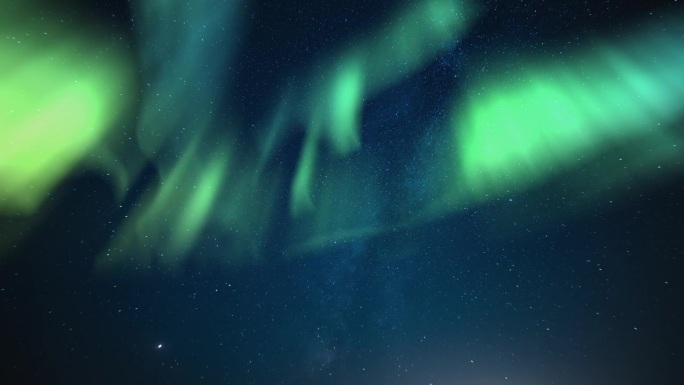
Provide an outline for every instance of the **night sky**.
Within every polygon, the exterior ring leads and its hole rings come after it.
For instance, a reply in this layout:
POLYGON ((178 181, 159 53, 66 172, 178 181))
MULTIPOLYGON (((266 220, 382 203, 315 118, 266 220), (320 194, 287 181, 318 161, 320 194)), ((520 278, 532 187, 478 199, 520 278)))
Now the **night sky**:
POLYGON ((684 11, 681 1, 463 1, 459 0, 337 1, 122 0, 54 3, 35 0, 0 7, 0 196, 0 384, 530 384, 683 384, 684 376, 684 11))

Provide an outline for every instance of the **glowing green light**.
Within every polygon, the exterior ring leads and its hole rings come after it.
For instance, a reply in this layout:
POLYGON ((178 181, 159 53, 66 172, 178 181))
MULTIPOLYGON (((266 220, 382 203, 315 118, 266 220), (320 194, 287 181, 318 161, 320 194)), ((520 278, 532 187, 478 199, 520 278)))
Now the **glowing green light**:
POLYGON ((360 146, 360 139, 359 135, 360 127, 360 113, 362 102, 364 82, 363 75, 358 65, 352 65, 345 66, 345 67, 340 75, 339 75, 333 88, 333 98, 331 120, 330 141, 335 147, 338 153, 345 154, 360 146))
MULTIPOLYGON (((307 138, 300 156, 299 165, 297 169, 292 183, 290 201, 290 210, 293 216, 298 216, 313 209, 312 187, 316 162, 316 152, 317 138, 315 134, 310 134, 307 138)), ((317 131, 311 131, 314 133, 317 131)))
POLYGON ((186 200, 188 204, 183 207, 178 219, 178 223, 173 227, 174 233, 171 238, 173 250, 181 250, 194 243, 206 221, 212 208, 225 174, 225 161, 221 159, 214 159, 197 177, 198 186, 192 186, 192 192, 186 200))
MULTIPOLYGON (((0 149, 0 211, 14 213, 32 213, 52 188, 80 162, 104 137, 112 127, 112 122, 127 104, 123 94, 130 90, 131 78, 128 57, 115 47, 92 49, 93 42, 102 45, 95 37, 90 42, 59 33, 57 28, 46 22, 40 29, 18 34, 19 40, 1 39, 0 46, 0 149), (59 42, 49 33, 57 34, 59 42)), ((25 26, 19 25, 15 18, 0 27, 5 33, 24 31, 25 26)))
POLYGON ((614 146, 636 138, 648 140, 661 135, 665 141, 676 142, 668 126, 684 115, 684 81, 680 69, 684 67, 684 55, 677 53, 682 45, 672 41, 669 33, 657 35, 650 34, 618 46, 600 47, 591 53, 580 55, 584 59, 566 64, 553 63, 543 64, 509 77, 518 80, 492 79, 477 87, 478 94, 472 92, 464 111, 456 121, 455 130, 463 182, 478 196, 535 184, 585 159, 599 154, 614 146), (638 54, 629 49, 635 45, 645 51, 638 54))

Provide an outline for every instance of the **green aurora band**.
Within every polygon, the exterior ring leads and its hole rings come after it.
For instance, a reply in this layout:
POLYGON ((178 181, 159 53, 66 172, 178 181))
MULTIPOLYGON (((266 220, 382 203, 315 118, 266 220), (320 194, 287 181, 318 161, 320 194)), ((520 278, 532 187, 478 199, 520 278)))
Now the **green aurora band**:
POLYGON ((0 5, 0 32, 9 38, 0 40, 0 140, 2 147, 0 154, 0 214, 33 214, 55 186, 89 156, 93 155, 93 150, 107 138, 117 117, 124 112, 129 103, 127 96, 132 90, 132 69, 131 60, 122 48, 110 42, 103 36, 93 35, 87 38, 66 30, 56 20, 39 22, 31 16, 30 5, 25 2, 14 4, 7 2, 0 5))
POLYGON ((631 150, 621 166, 676 165, 682 160, 682 117, 684 113, 684 77, 681 70, 684 66, 684 30, 679 19, 669 21, 666 32, 657 32, 654 27, 637 36, 609 44, 598 44, 574 55, 578 60, 561 63, 547 60, 529 61, 524 70, 507 78, 494 76, 472 86, 465 104, 455 111, 454 130, 460 183, 475 197, 491 197, 502 191, 527 188, 589 160, 600 163, 598 158, 608 150, 629 145, 631 150))

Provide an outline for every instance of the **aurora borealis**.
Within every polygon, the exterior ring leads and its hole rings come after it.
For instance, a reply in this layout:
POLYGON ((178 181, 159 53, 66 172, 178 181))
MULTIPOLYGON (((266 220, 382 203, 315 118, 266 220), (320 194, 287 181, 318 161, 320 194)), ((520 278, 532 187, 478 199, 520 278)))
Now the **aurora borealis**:
MULTIPOLYGON (((166 3, 132 9, 149 22, 140 35, 139 45, 151 48, 143 54, 144 70, 154 74, 145 85, 136 133, 141 157, 148 159, 160 171, 161 183, 157 190, 139 198, 141 205, 123 225, 99 264, 134 253, 145 258, 134 265, 149 263, 154 260, 179 268, 206 226, 218 226, 235 237, 236 254, 255 253, 273 215, 269 208, 277 189, 287 185, 293 229, 291 250, 363 232, 374 235, 396 226, 410 226, 463 208, 463 202, 491 199, 502 191, 525 189, 614 147, 637 139, 649 144, 631 149, 633 164, 670 164, 670 172, 677 172, 681 154, 661 149, 682 142, 676 126, 684 112, 679 100, 684 90, 678 70, 684 60, 678 50, 679 17, 671 16, 657 25, 643 26, 624 37, 578 48, 567 61, 523 57, 524 70, 507 73, 506 78, 471 76, 465 84, 465 98, 457 98, 451 115, 435 123, 446 148, 426 159, 423 168, 438 169, 443 181, 426 180, 431 191, 420 206, 389 219, 370 219, 352 209, 335 210, 331 207, 347 200, 355 207, 367 207, 369 198, 387 200, 400 211, 406 203, 394 192, 369 192, 357 196, 345 173, 354 173, 371 190, 381 162, 362 148, 362 113, 365 101, 425 67, 435 57, 451 48, 478 18, 479 5, 463 2, 434 0, 415 3, 390 15, 384 23, 392 28, 369 31, 364 39, 353 39, 323 60, 288 77, 271 117, 257 123, 267 129, 253 136, 253 151, 240 142, 240 117, 218 119, 216 79, 222 79, 221 70, 236 54, 235 42, 221 35, 232 26, 238 34, 239 14, 231 3, 209 2, 203 7, 167 7, 166 3), (293 176, 266 166, 280 146, 292 133, 299 126, 305 136, 293 176), (213 47, 212 38, 231 50, 219 60, 205 61, 213 47), (183 16, 183 26, 169 35, 164 27, 164 17, 183 16), (229 23, 225 18, 204 19, 207 14, 231 14, 229 23), (314 230, 296 223, 312 221, 317 224, 314 230), (336 187, 332 191, 321 185, 322 179, 336 187), (256 198, 261 204, 247 204, 248 198, 256 198)), ((4 82, 6 100, 30 78, 39 84, 49 77, 63 80, 41 99, 32 98, 26 88, 13 98, 4 133, 9 152, 5 150, 4 211, 34 212, 48 191, 84 158, 95 156, 110 144, 105 134, 116 130, 111 117, 123 112, 133 64, 124 54, 110 58, 93 55, 92 76, 75 68, 65 50, 31 48, 16 49, 12 59, 26 68, 4 82), (79 87, 66 87, 70 75, 79 87)), ((81 55, 90 53, 87 48, 59 40, 81 55)), ((503 66, 506 60, 493 58, 493 67, 503 66)), ((140 166, 134 163, 126 173, 134 175, 140 166)), ((234 87, 228 79, 219 87, 229 90, 234 87)))
MULTIPOLYGON (((681 181, 684 174, 684 13, 677 1, 619 5, 461 0, 411 0, 369 4, 356 0, 330 5, 231 0, 110 2, 105 5, 64 6, 33 0, 0 6, 0 259, 5 297, 7 330, 20 330, 7 346, 24 351, 12 365, 15 373, 35 361, 22 319, 42 320, 55 313, 85 329, 76 346, 91 338, 105 347, 110 337, 98 337, 98 325, 108 325, 118 339, 111 351, 88 347, 88 357, 98 357, 92 372, 112 372, 109 357, 122 354, 143 358, 125 368, 115 381, 189 383, 205 375, 209 383, 460 383, 609 383, 617 377, 676 383, 683 373, 672 364, 682 352, 664 338, 682 318, 676 302, 682 297, 680 224, 681 181), (134 373, 173 349, 172 339, 186 350, 143 377, 134 373), (168 367, 185 368, 179 378, 165 377, 168 367), (103 299, 91 313, 92 300, 83 293, 97 293, 103 299), (590 358, 612 357, 602 370, 590 358), (642 359, 646 351, 651 357, 623 372, 628 362, 642 359), (113 318, 117 311, 128 315, 119 328, 113 318), (196 329, 197 338, 181 338, 196 329), (629 347, 618 353, 621 340, 629 347)), ((49 320, 46 341, 58 334, 56 353, 70 340, 49 320)), ((61 372, 56 383, 73 383, 77 375, 61 372)))

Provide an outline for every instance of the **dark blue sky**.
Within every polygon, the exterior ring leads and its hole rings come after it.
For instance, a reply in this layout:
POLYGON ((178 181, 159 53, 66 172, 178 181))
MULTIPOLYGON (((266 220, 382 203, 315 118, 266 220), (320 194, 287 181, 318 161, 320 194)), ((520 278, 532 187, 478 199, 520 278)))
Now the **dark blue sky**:
MULTIPOLYGON (((63 182, 40 209, 37 225, 12 248, 0 267, 0 346, 4 384, 521 384, 681 384, 684 379, 684 310, 684 240, 679 233, 684 221, 684 169, 679 164, 667 178, 647 174, 610 186, 605 194, 584 196, 585 187, 600 180, 591 164, 572 169, 525 190, 470 204, 440 216, 366 235, 359 234, 314 250, 282 257, 289 252, 288 184, 278 188, 272 217, 258 263, 230 266, 213 263, 215 256, 231 245, 218 229, 207 228, 182 268, 172 271, 152 264, 143 271, 104 275, 93 272, 97 258, 145 192, 160 187, 160 173, 150 161, 123 201, 117 200, 108 179, 95 172, 78 172, 63 182)), ((362 112, 363 149, 382 159, 383 171, 377 208, 384 224, 406 216, 389 202, 419 199, 432 191, 421 171, 425 160, 412 155, 418 141, 432 141, 430 133, 449 112, 451 101, 463 91, 474 68, 487 67, 491 56, 500 62, 530 55, 552 57, 590 41, 679 9, 676 0, 645 5, 598 2, 484 2, 482 16, 455 47, 439 55, 420 70, 366 100, 362 112), (421 128, 407 131, 405 122, 421 128)), ((262 1, 247 6, 238 58, 221 81, 231 82, 240 93, 227 92, 216 97, 243 122, 260 121, 278 98, 280 80, 320 59, 408 3, 354 1, 325 3, 262 1)), ((127 1, 110 1, 70 10, 75 19, 93 19, 121 31, 134 55, 142 53, 127 1)), ((304 137, 294 132, 274 153, 270 161, 293 175, 304 137)), ((0 235, 20 226, 26 218, 0 216, 0 235)), ((244 123, 236 133, 247 147, 259 138, 244 123)), ((138 60, 140 89, 153 71, 138 60)), ((141 102, 128 118, 133 126, 144 107, 141 102)))

